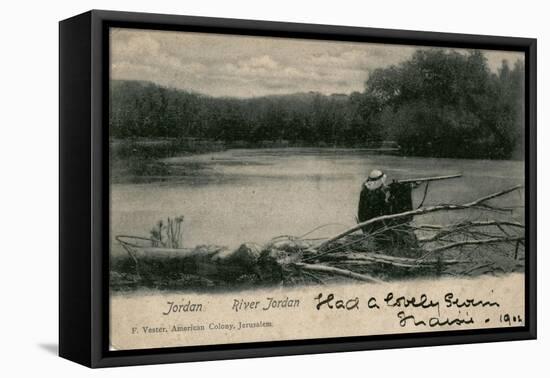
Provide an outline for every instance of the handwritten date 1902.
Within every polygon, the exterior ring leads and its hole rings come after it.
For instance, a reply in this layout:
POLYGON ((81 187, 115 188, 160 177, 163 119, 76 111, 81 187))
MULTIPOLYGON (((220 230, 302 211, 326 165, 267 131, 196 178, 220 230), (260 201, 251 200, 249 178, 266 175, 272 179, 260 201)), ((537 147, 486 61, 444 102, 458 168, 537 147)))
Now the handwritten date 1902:
POLYGON ((508 324, 510 326, 520 324, 524 323, 523 322, 523 318, 519 315, 501 314, 499 317, 499 321, 502 323, 508 324))

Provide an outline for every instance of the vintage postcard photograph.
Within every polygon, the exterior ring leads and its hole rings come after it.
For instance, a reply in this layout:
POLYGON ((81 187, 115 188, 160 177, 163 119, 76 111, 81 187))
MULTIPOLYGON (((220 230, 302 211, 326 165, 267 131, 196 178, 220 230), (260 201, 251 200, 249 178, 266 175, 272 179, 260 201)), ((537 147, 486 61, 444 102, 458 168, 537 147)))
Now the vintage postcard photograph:
POLYGON ((525 326, 525 197, 525 55, 520 52, 172 31, 109 28, 109 154, 110 210, 109 329, 111 350, 122 350, 313 339, 525 326))

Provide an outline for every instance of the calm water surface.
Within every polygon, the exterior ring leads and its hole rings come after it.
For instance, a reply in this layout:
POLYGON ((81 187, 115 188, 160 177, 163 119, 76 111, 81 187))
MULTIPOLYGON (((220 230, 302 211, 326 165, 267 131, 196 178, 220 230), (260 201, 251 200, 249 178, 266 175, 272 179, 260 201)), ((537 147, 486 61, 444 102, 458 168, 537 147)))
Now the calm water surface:
MULTIPOLYGON (((461 160, 372 155, 367 151, 347 149, 288 149, 229 150, 224 152, 164 159, 169 168, 169 174, 148 184, 113 184, 111 188, 111 235, 148 236, 151 228, 159 220, 184 214, 184 246, 191 247, 201 244, 214 244, 235 247, 244 242, 256 242, 261 244, 278 235, 301 235, 320 225, 333 224, 316 232, 314 236, 330 236, 354 224, 361 185, 369 171, 375 168, 384 170, 388 175, 389 180, 394 179, 462 173, 464 178, 432 183, 425 204, 464 202, 524 182, 524 163, 519 161, 461 160)), ((478 212, 466 214, 459 212, 451 214, 435 214, 415 218, 418 223, 440 223, 459 220, 464 217, 483 219, 498 217, 495 213, 478 212)), ((512 216, 523 221, 523 193, 519 192, 508 196, 498 204, 517 207, 512 216)), ((414 192, 415 205, 419 204, 423 196, 423 186, 414 192)), ((112 253, 124 253, 116 243, 112 243, 112 253)))

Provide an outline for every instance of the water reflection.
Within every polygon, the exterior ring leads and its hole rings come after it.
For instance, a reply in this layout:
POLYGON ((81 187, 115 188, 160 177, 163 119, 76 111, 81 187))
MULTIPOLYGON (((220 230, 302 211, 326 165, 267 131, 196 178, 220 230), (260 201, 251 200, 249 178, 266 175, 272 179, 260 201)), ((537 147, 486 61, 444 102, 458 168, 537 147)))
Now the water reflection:
MULTIPOLYGON (((339 223, 323 230, 318 236, 327 236, 355 223, 356 208, 361 185, 370 169, 377 168, 384 170, 391 179, 463 173, 463 179, 432 183, 426 204, 444 203, 465 201, 524 182, 524 163, 519 161, 463 160, 372 155, 367 151, 348 149, 260 149, 256 150, 231 150, 223 152, 171 158, 160 161, 167 169, 163 175, 149 179, 147 183, 133 183, 113 184, 111 188, 111 235, 124 234, 147 236, 156 220, 184 214, 184 245, 190 247, 201 244, 217 244, 233 247, 248 241, 261 244, 275 236, 285 234, 300 235, 322 224, 339 223)), ((416 220, 428 223, 440 223, 464 216, 459 213, 427 215, 416 220)), ((507 198, 506 206, 522 206, 523 197, 517 194, 507 198)), ((514 215, 519 220, 523 220, 523 208, 518 208, 514 215)), ((113 242, 111 251, 116 254, 124 252, 113 242)), ((414 199, 419 204, 423 193, 418 189, 414 199)), ((477 217, 481 219, 487 214, 479 213, 477 217)))

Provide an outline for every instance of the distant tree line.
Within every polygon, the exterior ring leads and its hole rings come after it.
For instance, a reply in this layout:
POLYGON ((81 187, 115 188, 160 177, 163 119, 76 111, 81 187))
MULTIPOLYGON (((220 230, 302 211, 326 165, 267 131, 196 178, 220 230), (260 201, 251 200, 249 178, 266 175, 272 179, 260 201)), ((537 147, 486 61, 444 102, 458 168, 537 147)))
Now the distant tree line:
POLYGON ((497 73, 492 73, 483 54, 476 50, 465 54, 443 49, 420 49, 408 60, 398 65, 374 70, 369 76, 362 93, 324 95, 317 93, 302 93, 245 99, 233 98, 216 98, 185 91, 161 87, 151 83, 132 81, 111 81, 110 125, 112 138, 202 138, 259 147, 263 141, 287 141, 290 145, 309 146, 326 145, 356 147, 369 145, 384 140, 394 140, 401 146, 403 154, 435 157, 510 158, 523 156, 524 126, 524 65, 519 60, 512 67, 504 60, 497 73))

